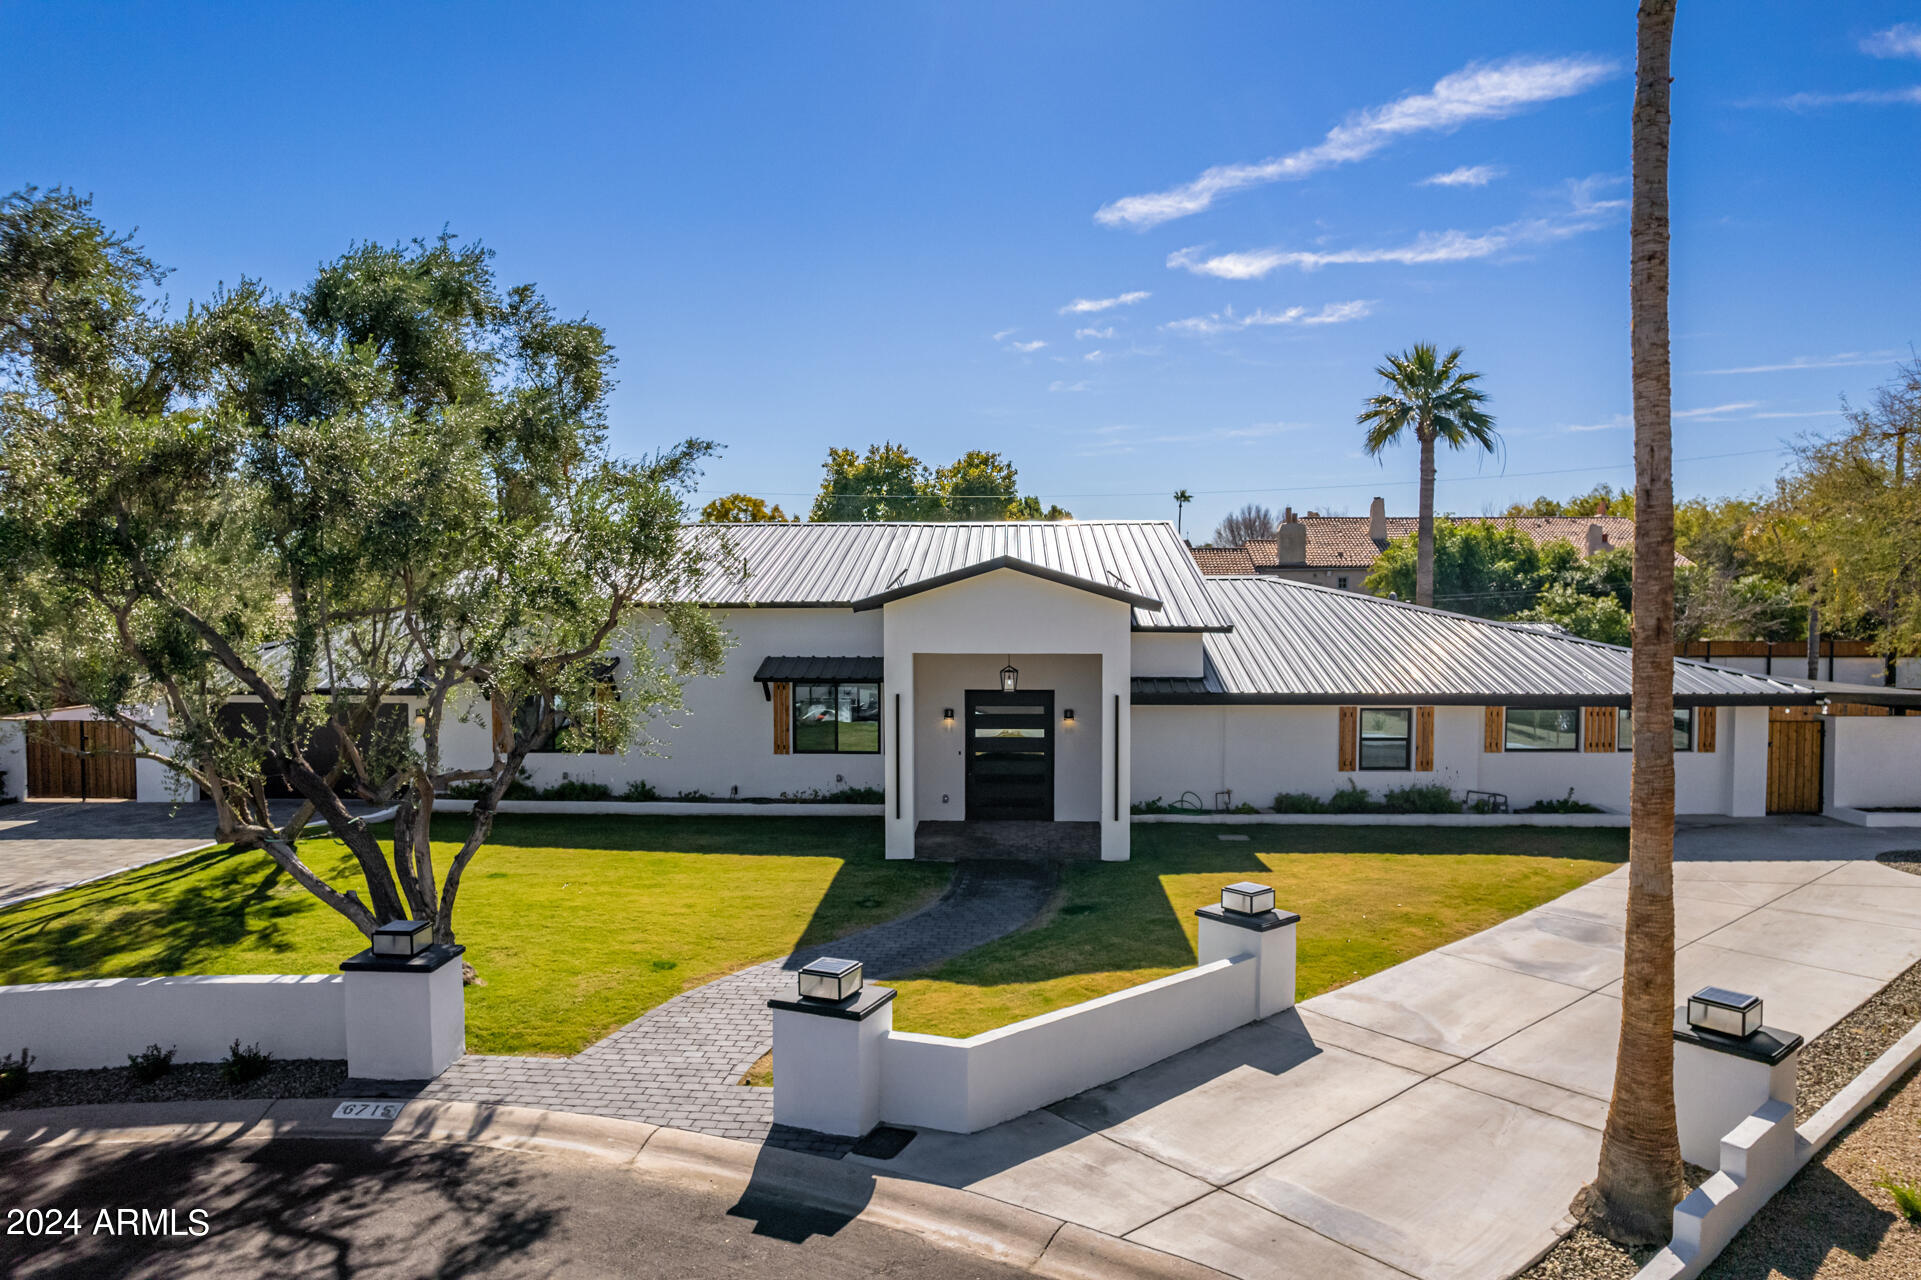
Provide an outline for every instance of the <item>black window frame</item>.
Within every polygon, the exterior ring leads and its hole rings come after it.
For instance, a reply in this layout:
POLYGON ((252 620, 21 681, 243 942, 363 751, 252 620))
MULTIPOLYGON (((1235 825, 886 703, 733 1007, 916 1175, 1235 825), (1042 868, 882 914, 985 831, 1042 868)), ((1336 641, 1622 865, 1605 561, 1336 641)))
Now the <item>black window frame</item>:
POLYGON ((1336 577, 1336 587, 1340 590, 1349 590, 1349 577, 1345 575, 1340 575, 1336 577))
MULTIPOLYGON (((1675 708, 1673 713, 1676 720, 1676 740, 1673 750, 1678 753, 1694 751, 1698 721, 1695 708, 1675 708), (1683 717, 1686 727, 1682 728, 1683 717)), ((1632 737, 1631 708, 1618 708, 1617 713, 1617 751, 1632 751, 1632 737)))
MULTIPOLYGON (((561 755, 613 754, 619 749, 612 745, 592 745, 573 751, 561 750, 557 745, 564 731, 576 725, 576 714, 568 709, 563 698, 556 694, 538 693, 525 696, 516 707, 512 720, 515 733, 530 732, 550 704, 555 712, 555 722, 549 734, 535 742, 526 754, 561 755)), ((607 701, 619 701, 619 688, 609 681, 596 686, 593 698, 595 722, 598 730, 601 705, 607 701)))
POLYGON ((1543 706, 1539 707, 1509 707, 1504 709, 1502 751, 1535 754, 1574 753, 1581 749, 1582 713, 1578 706, 1543 706), (1563 713, 1571 717, 1573 729, 1571 745, 1561 746, 1516 745, 1512 736, 1516 714, 1533 715, 1543 712, 1563 713))
POLYGON ((1356 763, 1360 771, 1406 772, 1412 769, 1414 722, 1413 707, 1360 707, 1357 723, 1356 763), (1398 738, 1390 735, 1375 735, 1371 740, 1378 743, 1399 741, 1403 748, 1400 764, 1369 764, 1367 747, 1370 739, 1366 731, 1367 716, 1371 713, 1403 716, 1406 733, 1398 738))
POLYGON ((882 719, 881 715, 883 682, 855 680, 811 680, 790 682, 789 735, 789 754, 836 755, 878 755, 884 752, 881 729, 882 719), (851 688, 871 687, 874 691, 874 746, 849 748, 842 745, 841 723, 865 723, 858 721, 843 722, 837 717, 842 687, 851 688), (812 690, 827 689, 826 705, 834 709, 835 740, 832 748, 804 746, 801 719, 804 704, 818 698, 803 698, 802 689, 812 690))

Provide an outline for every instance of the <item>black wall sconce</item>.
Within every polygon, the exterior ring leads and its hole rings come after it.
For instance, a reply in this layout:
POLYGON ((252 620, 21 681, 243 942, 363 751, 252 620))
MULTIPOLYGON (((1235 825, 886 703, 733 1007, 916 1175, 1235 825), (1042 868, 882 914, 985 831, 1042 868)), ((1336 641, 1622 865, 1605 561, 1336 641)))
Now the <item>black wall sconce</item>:
POLYGON ((1063 718, 1064 724, 1071 725, 1075 723, 1075 713, 1072 708, 1068 708, 1064 711, 1063 718))

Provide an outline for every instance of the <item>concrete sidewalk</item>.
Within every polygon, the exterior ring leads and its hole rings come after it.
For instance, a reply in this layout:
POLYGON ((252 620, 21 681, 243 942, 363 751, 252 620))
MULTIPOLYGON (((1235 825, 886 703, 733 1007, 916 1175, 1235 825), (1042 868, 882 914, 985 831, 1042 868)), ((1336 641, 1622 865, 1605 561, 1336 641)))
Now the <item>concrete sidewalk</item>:
MULTIPOLYGON (((1490 1280, 1522 1269, 1568 1229, 1567 1205, 1593 1173, 1612 1080, 1627 872, 1624 868, 1535 910, 1089 1092, 973 1136, 923 1132, 893 1161, 868 1163, 894 1174, 971 1190, 1243 1277, 1421 1277, 1425 1280, 1490 1280)), ((1876 865, 1874 853, 1915 843, 1912 836, 1817 821, 1686 824, 1677 839, 1677 982, 1682 993, 1713 983, 1762 995, 1769 1023, 1813 1038, 1921 957, 1921 878, 1876 865)))

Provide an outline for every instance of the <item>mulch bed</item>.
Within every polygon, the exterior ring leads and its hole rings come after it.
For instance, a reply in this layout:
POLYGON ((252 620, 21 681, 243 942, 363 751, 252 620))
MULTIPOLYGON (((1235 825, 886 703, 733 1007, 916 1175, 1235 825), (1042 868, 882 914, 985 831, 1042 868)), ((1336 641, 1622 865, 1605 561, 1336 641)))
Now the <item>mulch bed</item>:
MULTIPOLYGON (((1796 1124, 1803 1123, 1921 1021, 1921 966, 1919 962, 1802 1049, 1797 1086, 1796 1124)), ((1721 1280, 1788 1275, 1804 1280, 1817 1274, 1811 1269, 1771 1269, 1764 1259, 1776 1256, 1766 1250, 1788 1248, 1797 1232, 1806 1240, 1836 1241, 1845 1249, 1850 1238, 1839 1226, 1806 1230, 1817 1214, 1858 1208, 1872 1196, 1874 1213, 1895 1222, 1887 1193, 1867 1188, 1877 1172, 1842 1196, 1831 1186, 1827 1198, 1809 1197, 1803 1209, 1776 1211, 1806 1181, 1837 1183, 1834 1173, 1818 1173, 1847 1138, 1892 1102, 1890 1098, 1856 1122, 1821 1159, 1814 1162, 1735 1241, 1708 1274, 1721 1280), (1756 1235, 1768 1238, 1764 1247, 1744 1243, 1756 1235), (1775 1225, 1759 1231, 1763 1218, 1775 1225)), ((1628 1250, 1581 1226, 1515 1280, 1630 1280, 1659 1250, 1655 1247, 1628 1250)), ((1921 1247, 1881 1266, 1883 1255, 1849 1261, 1867 1269, 1819 1271, 1819 1277, 1898 1277, 1908 1280, 1921 1275, 1921 1247)), ((1921 1178, 1921 1126, 1909 1125, 1913 1149, 1904 1153, 1896 1177, 1921 1178)), ((1921 876, 1921 849, 1880 854, 1879 862, 1898 870, 1921 876)), ((1921 1232, 1902 1226, 1898 1231, 1878 1232, 1876 1238, 1921 1241, 1921 1232)), ((1698 1185, 1707 1172, 1689 1168, 1689 1186, 1698 1185)), ((1921 1090, 1917 1090, 1912 1106, 1921 1113, 1921 1090)))
POLYGON ((196 1100, 322 1098, 334 1095, 348 1075, 345 1060, 294 1059, 274 1062, 265 1074, 239 1087, 223 1081, 218 1063, 175 1064, 168 1073, 147 1084, 136 1079, 129 1068, 31 1071, 26 1090, 0 1102, 0 1112, 78 1105, 196 1100))

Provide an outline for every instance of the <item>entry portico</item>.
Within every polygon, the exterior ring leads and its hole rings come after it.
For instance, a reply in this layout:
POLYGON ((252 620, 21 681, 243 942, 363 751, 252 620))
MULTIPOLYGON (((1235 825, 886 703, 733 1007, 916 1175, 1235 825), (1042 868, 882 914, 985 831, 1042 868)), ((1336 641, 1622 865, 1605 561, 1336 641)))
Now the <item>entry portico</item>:
POLYGON ((1134 591, 1004 556, 862 601, 854 608, 881 608, 887 689, 884 769, 887 781, 886 850, 888 858, 914 857, 916 830, 922 822, 1018 820, 1098 824, 1100 857, 1120 861, 1128 857, 1129 733, 1133 609, 1160 610, 1160 601, 1134 591))

